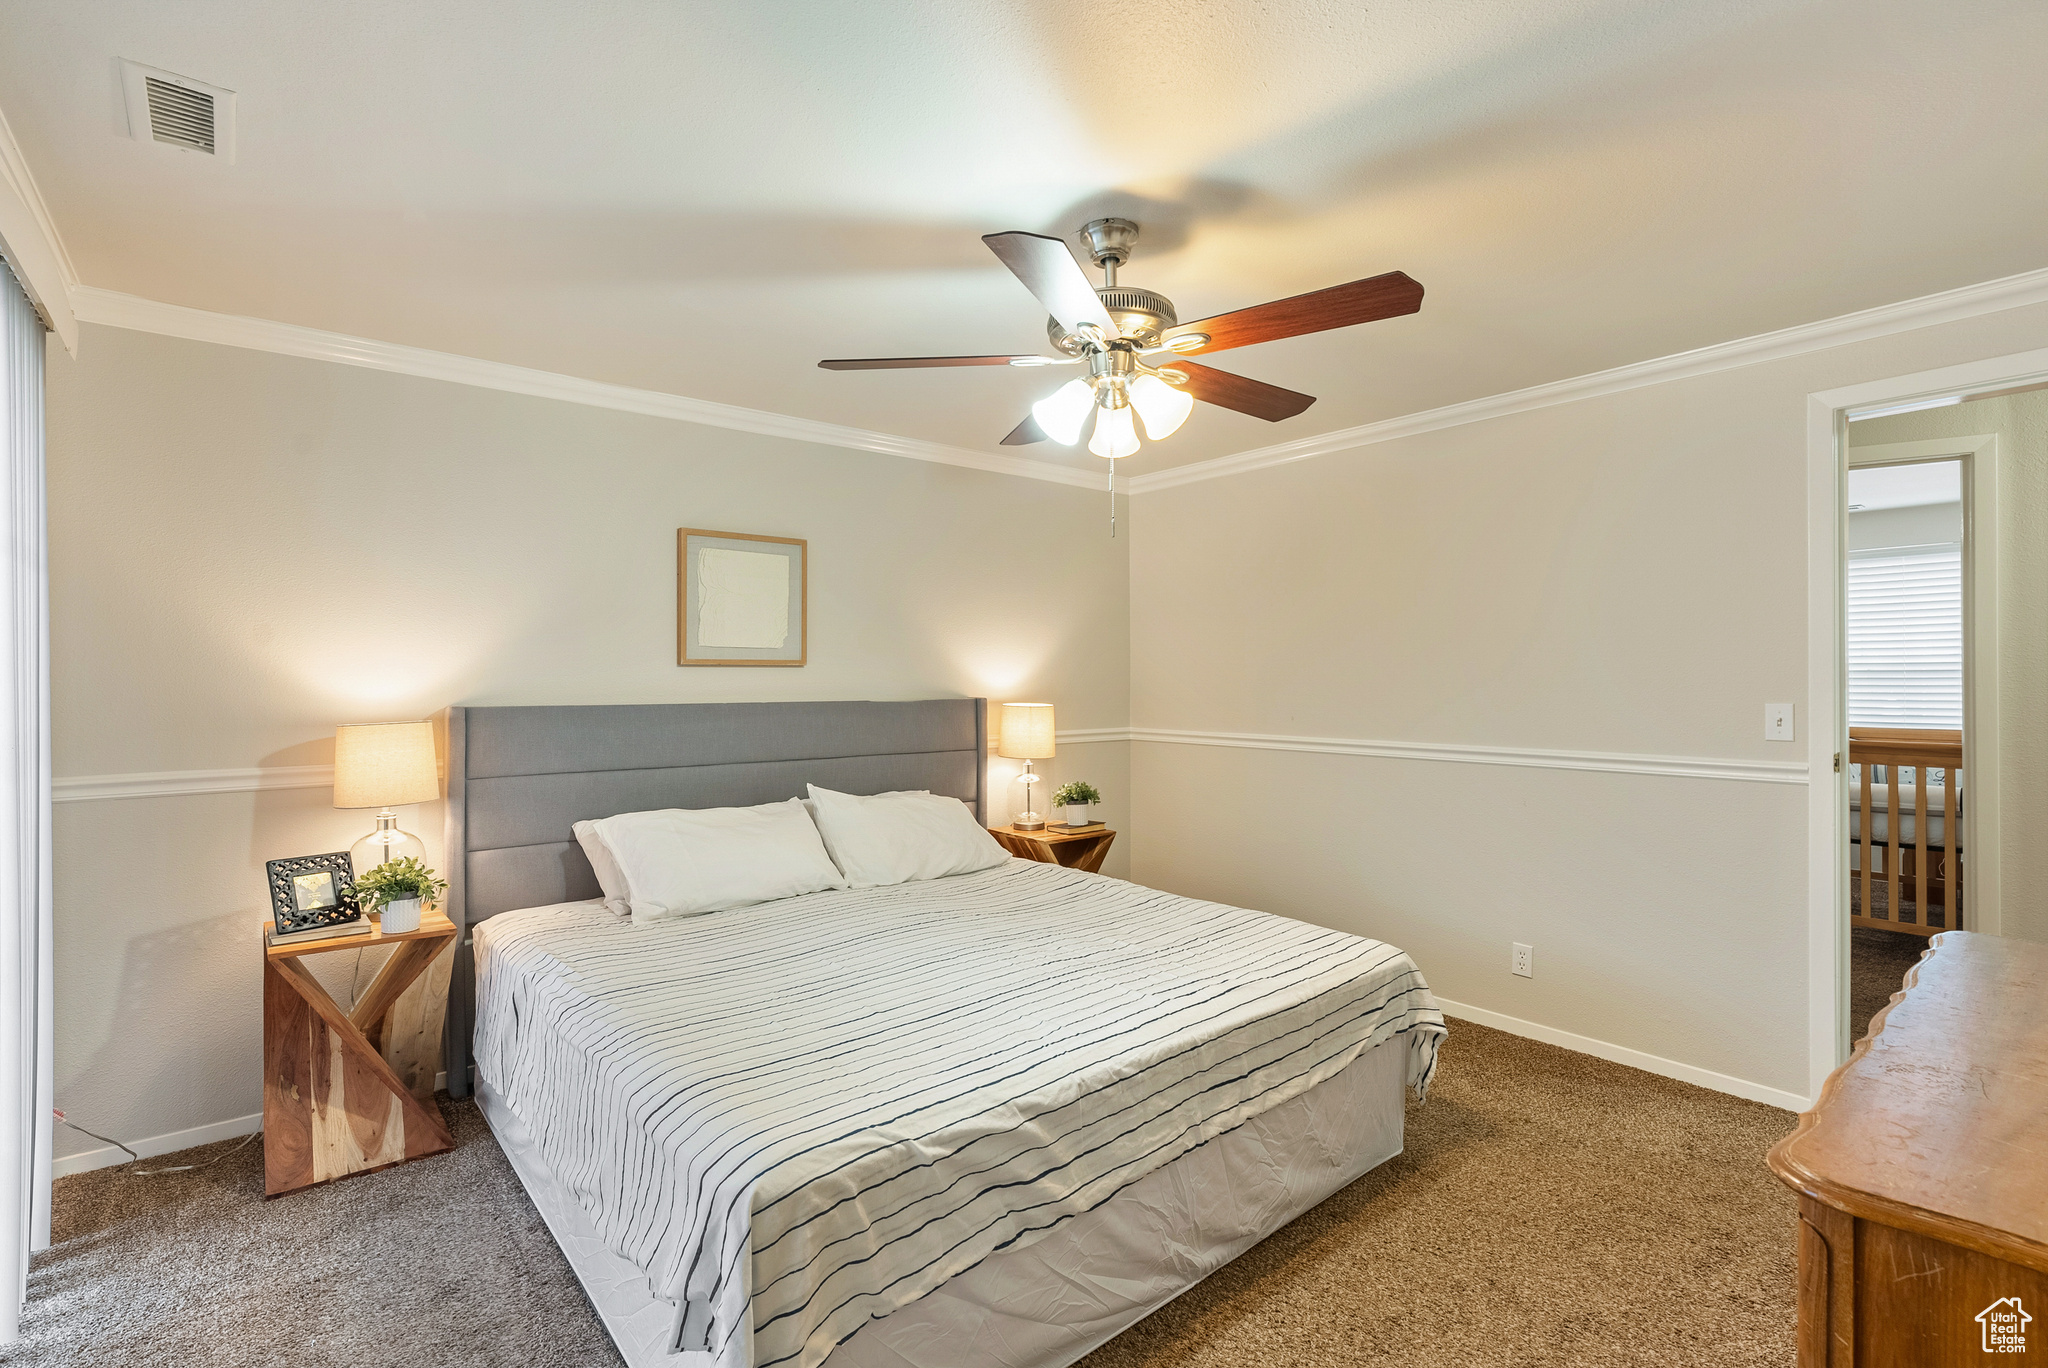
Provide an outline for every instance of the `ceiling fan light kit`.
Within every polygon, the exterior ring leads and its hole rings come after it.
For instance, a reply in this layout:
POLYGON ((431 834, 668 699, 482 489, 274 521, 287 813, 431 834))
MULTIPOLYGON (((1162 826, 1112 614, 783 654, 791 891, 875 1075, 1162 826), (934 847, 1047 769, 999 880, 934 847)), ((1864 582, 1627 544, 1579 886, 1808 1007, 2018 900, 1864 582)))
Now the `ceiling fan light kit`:
POLYGON ((1132 255, 1140 229, 1131 219, 1103 218, 1087 222, 1080 231, 1091 259, 1103 271, 1104 285, 1094 288, 1062 240, 1020 230, 986 235, 982 240, 1048 310, 1047 338, 1058 355, 879 358, 820 361, 824 369, 851 370, 1005 365, 1022 367, 1085 364, 1088 372, 1033 405, 1029 416, 1001 440, 1007 446, 1050 440, 1070 447, 1080 441, 1092 414, 1096 419, 1088 450, 1109 459, 1114 536, 1114 461, 1139 451, 1133 411, 1150 440, 1159 441, 1181 428, 1197 399, 1277 423, 1313 405, 1315 397, 1176 358, 1339 328, 1419 311, 1424 289, 1404 273, 1397 271, 1181 325, 1171 300, 1151 290, 1119 284, 1118 271, 1132 255), (1167 361, 1163 367, 1147 363, 1148 355, 1167 361))
POLYGON ((1095 454, 1113 461, 1135 453, 1140 445, 1134 429, 1132 415, 1133 411, 1127 401, 1118 407, 1102 406, 1098 414, 1094 434, 1088 449, 1095 454))
MULTIPOLYGON (((1141 375, 1129 385, 1129 400, 1143 422, 1147 437, 1154 441, 1162 440, 1178 429, 1193 410, 1194 398, 1185 389, 1177 388, 1154 375, 1141 375)), ((1177 372, 1184 377, 1186 372, 1177 372)))
POLYGON ((1090 380, 1074 379, 1031 407, 1031 414, 1044 438, 1069 446, 1078 442, 1082 429, 1095 407, 1095 390, 1090 380))

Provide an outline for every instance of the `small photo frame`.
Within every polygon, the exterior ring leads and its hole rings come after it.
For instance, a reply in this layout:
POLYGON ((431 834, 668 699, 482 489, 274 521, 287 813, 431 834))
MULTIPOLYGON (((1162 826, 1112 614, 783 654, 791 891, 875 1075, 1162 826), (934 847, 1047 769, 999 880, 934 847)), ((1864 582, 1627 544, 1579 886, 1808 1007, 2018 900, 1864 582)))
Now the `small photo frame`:
POLYGON ((354 889, 351 859, 346 851, 268 861, 266 869, 276 933, 281 936, 345 925, 360 920, 361 914, 354 889))
POLYGON ((682 528, 677 531, 678 664, 684 666, 804 666, 807 658, 807 541, 799 539, 682 528))

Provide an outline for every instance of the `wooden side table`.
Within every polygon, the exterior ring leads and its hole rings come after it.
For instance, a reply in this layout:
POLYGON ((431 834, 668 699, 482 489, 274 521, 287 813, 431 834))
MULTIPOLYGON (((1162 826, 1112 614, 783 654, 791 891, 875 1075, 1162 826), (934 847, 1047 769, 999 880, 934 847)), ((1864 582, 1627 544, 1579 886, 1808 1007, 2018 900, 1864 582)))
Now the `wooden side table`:
POLYGON ((1106 828, 1076 833, 1051 830, 1019 831, 1009 825, 990 829, 992 835, 1011 854, 1018 857, 1098 873, 1117 833, 1106 828))
POLYGON ((366 934, 271 945, 266 927, 264 951, 264 1122, 265 1196, 269 1197, 453 1149, 453 1138, 431 1097, 417 1098, 379 1053, 386 1018, 403 993, 458 935, 456 926, 438 912, 423 913, 418 930, 387 935, 380 926, 366 934), (396 949, 352 1009, 344 1011, 301 961, 312 954, 395 945, 396 949))

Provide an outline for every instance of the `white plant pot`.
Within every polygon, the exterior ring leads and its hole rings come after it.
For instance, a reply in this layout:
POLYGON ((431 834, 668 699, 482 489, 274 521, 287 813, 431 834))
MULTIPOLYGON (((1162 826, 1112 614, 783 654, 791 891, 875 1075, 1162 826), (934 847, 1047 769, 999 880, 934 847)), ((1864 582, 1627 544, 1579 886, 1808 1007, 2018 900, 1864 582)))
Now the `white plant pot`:
POLYGON ((380 918, 383 932, 387 934, 416 931, 420 925, 420 900, 416 898, 389 901, 383 905, 380 918))
POLYGON ((1065 822, 1071 826, 1079 826, 1087 824, 1089 820, 1089 812, 1090 804, 1066 804, 1065 809, 1065 822))

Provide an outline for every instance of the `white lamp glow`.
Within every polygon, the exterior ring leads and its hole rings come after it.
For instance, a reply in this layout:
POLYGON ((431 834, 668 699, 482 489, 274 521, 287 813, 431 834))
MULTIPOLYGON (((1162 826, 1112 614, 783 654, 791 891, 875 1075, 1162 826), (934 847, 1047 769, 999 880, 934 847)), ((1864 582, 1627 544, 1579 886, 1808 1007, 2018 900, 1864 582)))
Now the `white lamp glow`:
POLYGON ((1090 381, 1077 378, 1032 406, 1032 415, 1039 428, 1052 440, 1063 445, 1072 446, 1078 442, 1082 428, 1094 404, 1094 390, 1090 381))
POLYGON ((1139 376, 1131 385, 1129 392, 1130 402, 1144 423, 1146 435, 1152 440, 1159 441, 1169 436, 1180 427, 1192 411, 1194 400, 1192 395, 1154 376, 1139 376))
POLYGON ((417 836, 398 830, 396 807, 434 801, 441 796, 433 725, 425 720, 392 723, 342 724, 336 728, 333 804, 336 808, 379 808, 376 830, 356 842, 350 850, 357 877, 386 862, 410 857, 424 859, 425 847, 417 836))
POLYGON ((1131 406, 1119 408, 1104 408, 1099 414, 1089 448, 1093 454, 1113 460, 1136 453, 1140 446, 1133 423, 1131 406))

